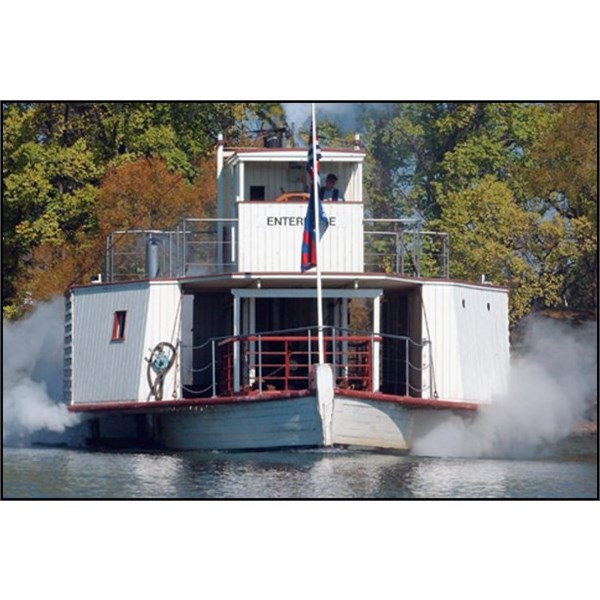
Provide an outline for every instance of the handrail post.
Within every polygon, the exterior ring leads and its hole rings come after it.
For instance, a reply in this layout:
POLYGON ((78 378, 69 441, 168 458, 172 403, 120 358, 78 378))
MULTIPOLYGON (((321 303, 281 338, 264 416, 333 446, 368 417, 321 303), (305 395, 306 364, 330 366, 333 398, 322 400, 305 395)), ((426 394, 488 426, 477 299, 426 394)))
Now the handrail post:
POLYGON ((111 235, 109 234, 105 239, 105 271, 104 278, 107 283, 112 281, 111 274, 110 276, 111 271, 110 256, 110 245, 111 235))
POLYGON ((231 265, 235 265, 237 259, 236 238, 236 230, 235 225, 232 225, 231 228, 231 234, 230 232, 231 242, 230 240, 231 246, 230 252, 231 260, 231 265))
POLYGON ((312 356, 312 350, 311 329, 308 329, 308 334, 307 357, 307 362, 308 360, 307 368, 308 374, 307 372, 308 382, 308 388, 310 388, 311 378, 312 356))
POLYGON ((259 389, 259 393, 261 396, 263 391, 262 366, 262 336, 258 334, 258 373, 259 389))
POLYGON ((405 248, 404 235, 402 230, 400 233, 400 269, 399 273, 403 275, 405 274, 405 248))
POLYGON ((380 391, 376 387, 377 383, 376 381, 374 359, 375 361, 375 351, 374 353, 375 345, 375 335, 372 331, 371 335, 370 346, 369 359, 371 374, 371 391, 380 391))
POLYGON ((409 382, 409 359, 410 361, 409 352, 410 351, 409 344, 409 339, 408 336, 405 340, 405 353, 406 357, 405 364, 405 395, 408 396, 410 395, 409 382))
POLYGON ((216 341, 213 337, 211 347, 212 345, 212 388, 213 392, 212 396, 215 397, 217 396, 216 383, 216 341))
POLYGON ((286 338, 284 341, 284 391, 288 391, 289 387, 290 367, 289 343, 290 342, 286 338))
POLYGON ((186 272, 187 257, 186 238, 186 220, 184 219, 182 223, 182 269, 181 276, 185 276, 186 272))
POLYGON ((332 326, 332 338, 331 342, 332 348, 332 367, 334 382, 335 383, 337 376, 336 368, 337 364, 336 357, 336 328, 332 326))

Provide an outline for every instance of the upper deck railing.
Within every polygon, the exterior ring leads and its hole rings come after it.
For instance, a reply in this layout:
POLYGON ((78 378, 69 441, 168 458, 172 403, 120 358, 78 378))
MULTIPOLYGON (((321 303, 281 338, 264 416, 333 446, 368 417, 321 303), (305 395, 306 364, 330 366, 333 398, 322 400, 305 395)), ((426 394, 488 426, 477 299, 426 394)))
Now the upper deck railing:
MULTIPOLYGON (((106 239, 104 280, 109 283, 160 277, 169 278, 218 273, 236 272, 238 263, 238 219, 184 219, 174 230, 130 230, 112 232, 106 239)), ((364 219, 364 272, 385 273, 420 277, 449 278, 449 237, 446 233, 422 230, 415 219, 364 219)))
POLYGON ((420 221, 416 219, 364 219, 364 263, 366 272, 381 272, 420 277, 449 278, 449 234, 442 232, 428 231, 420 228, 420 221))

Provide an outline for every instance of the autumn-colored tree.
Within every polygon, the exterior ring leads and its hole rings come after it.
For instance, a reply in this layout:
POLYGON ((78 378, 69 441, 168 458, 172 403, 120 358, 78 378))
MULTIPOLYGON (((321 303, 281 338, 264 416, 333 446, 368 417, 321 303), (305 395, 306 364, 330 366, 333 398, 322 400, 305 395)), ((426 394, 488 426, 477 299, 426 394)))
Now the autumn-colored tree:
POLYGON ((158 157, 144 158, 109 169, 99 189, 97 208, 98 229, 101 236, 105 235, 114 229, 165 229, 174 226, 183 216, 200 216, 203 212, 194 186, 189 184, 182 173, 169 171, 164 161, 158 157))
POLYGON ((222 132, 228 144, 236 144, 248 138, 248 123, 257 120, 281 121, 281 109, 275 103, 63 102, 19 102, 2 104, 2 250, 3 314, 10 318, 19 316, 31 303, 60 291, 64 283, 82 281, 90 272, 96 272, 105 230, 98 229, 113 222, 120 228, 134 222, 155 221, 167 213, 172 216, 181 214, 161 207, 160 198, 166 194, 166 204, 184 205, 189 199, 191 212, 215 210, 208 202, 215 200, 213 155, 217 134, 222 132), (103 204, 109 196, 121 212, 110 217, 103 209, 103 204), (139 175, 154 177, 154 183, 134 183, 136 169, 139 175), (126 190, 119 192, 111 183, 120 177, 126 182, 126 190), (166 191, 171 185, 179 194, 175 200, 166 191), (127 216, 127 205, 140 211, 127 216), (102 200, 97 203, 102 181, 104 187, 102 200))
MULTIPOLYGON (((368 162, 365 169, 366 214, 371 217, 421 217, 423 225, 451 232, 450 276, 472 279, 484 274, 496 283, 511 286, 511 316, 513 320, 535 308, 564 306, 597 313, 597 165, 598 105, 591 103, 537 103, 429 102, 358 105, 368 162)), ((182 216, 214 215, 215 184, 213 151, 217 133, 223 133, 227 144, 252 143, 251 134, 266 127, 286 127, 281 105, 273 103, 40 102, 2 105, 2 143, 3 307, 5 316, 17 316, 31 303, 99 271, 108 230, 152 227, 169 228, 182 216)), ((322 123, 323 139, 332 141, 345 134, 333 123, 322 123)))

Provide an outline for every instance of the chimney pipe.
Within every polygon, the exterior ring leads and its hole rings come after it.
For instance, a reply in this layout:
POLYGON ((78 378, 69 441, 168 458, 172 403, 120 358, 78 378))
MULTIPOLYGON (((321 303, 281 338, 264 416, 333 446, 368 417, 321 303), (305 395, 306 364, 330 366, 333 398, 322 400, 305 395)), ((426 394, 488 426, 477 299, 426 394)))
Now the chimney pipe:
POLYGON ((158 277, 160 268, 159 267, 160 262, 159 259, 159 240, 153 237, 150 233, 147 238, 146 247, 146 275, 149 280, 158 277))

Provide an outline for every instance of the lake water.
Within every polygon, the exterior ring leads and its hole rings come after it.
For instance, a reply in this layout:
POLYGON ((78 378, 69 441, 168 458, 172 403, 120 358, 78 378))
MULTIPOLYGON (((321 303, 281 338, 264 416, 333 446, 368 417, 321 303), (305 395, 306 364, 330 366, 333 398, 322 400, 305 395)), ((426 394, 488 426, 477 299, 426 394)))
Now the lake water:
POLYGON ((544 451, 543 457, 532 459, 473 459, 420 457, 341 449, 225 453, 221 452, 143 452, 89 451, 73 449, 36 447, 3 449, 3 498, 39 499, 44 498, 74 499, 143 498, 169 499, 279 498, 336 498, 340 499, 405 498, 421 499, 482 498, 598 498, 597 435, 568 439, 544 451))

